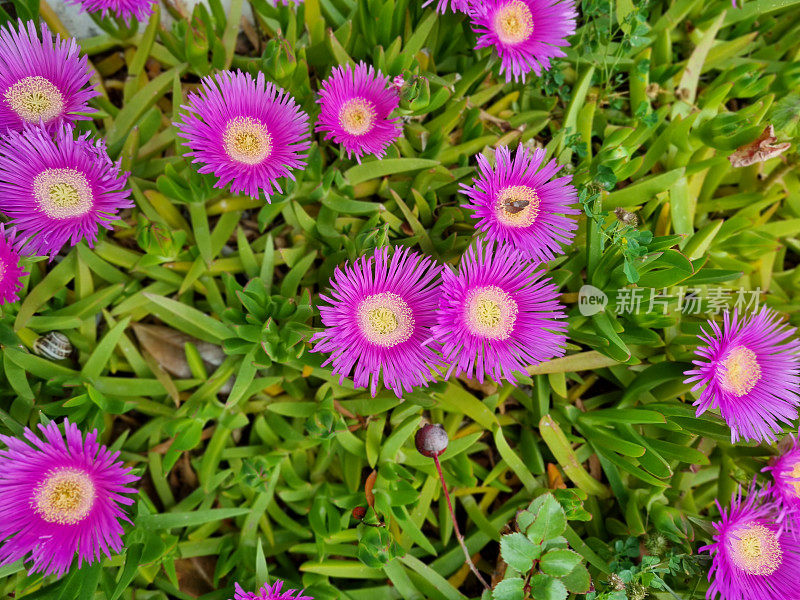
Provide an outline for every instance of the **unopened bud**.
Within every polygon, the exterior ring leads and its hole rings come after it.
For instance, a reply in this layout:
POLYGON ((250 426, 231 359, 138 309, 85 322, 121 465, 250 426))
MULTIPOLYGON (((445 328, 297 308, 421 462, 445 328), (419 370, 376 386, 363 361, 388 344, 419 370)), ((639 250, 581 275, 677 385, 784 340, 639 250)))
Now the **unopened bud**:
POLYGON ((638 220, 637 216, 633 213, 627 211, 621 207, 617 207, 614 212, 618 220, 625 225, 636 227, 638 224, 638 220))
POLYGON ((366 515, 367 511, 366 507, 360 506, 356 506, 352 511, 352 517, 357 520, 363 520, 366 515))
POLYGON ((448 436, 444 429, 439 425, 433 425, 427 424, 418 430, 415 436, 415 444, 417 449, 423 456, 430 457, 438 457, 447 450, 449 440, 448 436))

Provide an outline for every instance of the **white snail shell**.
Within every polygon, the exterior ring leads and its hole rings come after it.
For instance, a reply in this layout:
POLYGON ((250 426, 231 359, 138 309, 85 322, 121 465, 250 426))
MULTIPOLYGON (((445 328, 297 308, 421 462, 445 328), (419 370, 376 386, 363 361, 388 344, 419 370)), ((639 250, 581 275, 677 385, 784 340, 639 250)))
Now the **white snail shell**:
POLYGON ((73 346, 67 337, 60 332, 52 331, 40 337, 34 342, 33 347, 34 352, 39 355, 54 360, 61 360, 69 357, 73 350, 73 346))

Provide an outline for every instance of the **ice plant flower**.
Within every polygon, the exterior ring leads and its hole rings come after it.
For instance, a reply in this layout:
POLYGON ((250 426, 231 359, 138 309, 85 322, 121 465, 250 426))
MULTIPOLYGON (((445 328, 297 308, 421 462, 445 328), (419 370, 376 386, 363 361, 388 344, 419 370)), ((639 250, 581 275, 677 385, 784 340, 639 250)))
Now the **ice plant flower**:
POLYGON ((262 190, 268 203, 274 192, 283 193, 277 178, 288 177, 294 180, 291 169, 304 169, 306 162, 306 151, 310 147, 308 115, 302 111, 290 95, 266 80, 261 71, 254 80, 250 73, 226 71, 204 78, 198 92, 189 95, 188 105, 182 107, 188 112, 175 124, 191 151, 185 155, 194 158, 193 162, 202 164, 199 173, 213 173, 218 179, 216 187, 225 187, 229 182, 233 193, 243 192, 256 199, 262 190))
POLYGON ((700 552, 708 552, 713 560, 707 578, 711 583, 706 594, 707 600, 713 600, 719 596, 724 600, 783 600, 796 597, 797 582, 800 571, 800 540, 791 526, 781 528, 775 521, 774 505, 760 503, 760 496, 752 488, 746 500, 742 499, 741 490, 733 496, 730 508, 725 510, 717 503, 721 516, 721 520, 712 524, 715 530, 712 544, 700 548, 700 552))
POLYGON ((0 133, 10 130, 21 130, 24 125, 42 123, 51 130, 64 123, 89 118, 75 113, 95 111, 88 106, 88 101, 98 94, 90 83, 91 74, 87 57, 80 55, 80 48, 73 38, 62 40, 57 34, 55 39, 45 24, 41 23, 41 40, 34 21, 24 22, 20 20, 15 28, 10 23, 0 29, 0 133))
POLYGON ((57 129, 54 136, 39 126, 27 126, 22 132, 10 131, 0 142, 0 211, 7 215, 21 236, 28 239, 24 246, 25 252, 41 255, 55 255, 67 243, 73 246, 83 239, 92 247, 100 226, 111 230, 113 220, 119 219, 118 210, 134 206, 126 189, 127 173, 121 172, 119 161, 115 163, 109 158, 103 141, 90 138, 88 132, 74 138, 72 126, 66 125, 57 129))
MULTIPOLYGON (((454 12, 468 13, 471 4, 471 0, 438 0, 436 10, 440 13, 445 13, 448 9, 448 8, 454 12)), ((423 7, 427 6, 434 2, 434 0, 427 0, 423 5, 423 7)))
POLYGON ((373 154, 379 158, 385 155, 387 147, 403 133, 398 118, 391 118, 391 113, 399 106, 399 95, 389 78, 362 62, 353 69, 349 64, 334 68, 330 77, 322 82, 318 102, 322 106, 315 131, 325 132, 325 139, 341 144, 350 158, 353 154, 358 162, 366 154, 373 154))
POLYGON ((697 360, 692 361, 696 368, 685 371, 686 383, 695 383, 692 392, 704 388, 695 404, 698 416, 711 408, 719 408, 721 415, 731 429, 732 443, 741 437, 747 440, 772 441, 781 430, 780 421, 788 423, 797 418, 797 406, 800 401, 798 367, 800 360, 800 340, 790 339, 796 330, 781 325, 777 314, 764 306, 759 312, 740 318, 737 311, 725 313, 722 327, 714 321, 708 321, 709 331, 703 330, 699 338, 705 345, 696 348, 697 360))
POLYGON ((482 383, 486 374, 496 382, 506 378, 512 385, 516 383, 515 372, 525 372, 527 367, 564 354, 567 324, 563 305, 558 301, 557 286, 522 255, 511 247, 478 241, 464 253, 458 272, 448 269, 443 270, 436 325, 432 328, 435 339, 443 344, 442 351, 445 361, 450 364, 448 374, 465 375, 482 383))
POLYGON ((66 443, 55 421, 40 427, 44 440, 26 427, 24 434, 25 440, 2 435, 0 441, 8 447, 0 452, 0 564, 7 564, 23 559, 32 561, 31 573, 39 572, 61 576, 68 571, 77 552, 79 568, 83 562, 90 564, 122 549, 122 520, 129 521, 122 506, 134 504, 127 495, 137 491, 128 485, 140 479, 118 460, 119 452, 112 452, 98 443, 96 430, 84 437, 75 424, 64 420, 66 443))
POLYGON ((471 202, 462 206, 473 211, 473 217, 478 220, 475 227, 486 234, 487 240, 510 244, 533 261, 547 261, 564 252, 564 246, 571 244, 577 224, 575 220, 564 215, 577 215, 580 211, 569 206, 577 201, 577 192, 570 182, 571 176, 562 176, 550 181, 561 167, 553 160, 543 166, 545 151, 539 148, 532 152, 520 145, 513 158, 508 147, 497 147, 495 155, 496 163, 493 168, 482 154, 477 155, 478 166, 480 173, 471 186, 461 185, 462 191, 471 202))
POLYGON ((235 584, 235 595, 233 600, 314 600, 313 597, 304 595, 302 590, 291 589, 282 591, 283 581, 277 579, 273 587, 266 584, 259 589, 256 593, 244 591, 238 583, 235 584))
POLYGON ((763 471, 772 473, 772 483, 767 487, 766 491, 780 508, 780 520, 788 516, 796 521, 800 515, 800 439, 796 436, 790 436, 780 442, 779 447, 782 451, 763 471))
POLYGON ((473 29, 478 37, 476 49, 491 47, 495 49, 501 60, 500 74, 505 73, 506 81, 524 81, 527 74, 533 70, 537 75, 550 68, 550 59, 566 56, 561 47, 570 46, 566 38, 575 33, 577 13, 574 0, 483 0, 475 3, 470 10, 473 29))
POLYGON ((380 380, 399 397, 417 386, 426 386, 433 378, 431 372, 441 361, 434 348, 426 343, 431 337, 431 327, 434 323, 439 289, 438 276, 442 268, 431 260, 405 248, 395 249, 390 256, 387 248, 379 248, 341 269, 336 268, 328 295, 321 294, 319 298, 330 306, 320 305, 319 309, 324 330, 314 335, 311 342, 316 342, 312 352, 323 352, 332 354, 322 365, 333 364, 333 374, 340 374, 340 383, 353 372, 354 385, 358 388, 368 387, 374 397, 380 380))
POLYGON ((0 223, 0 305, 18 301, 18 293, 22 288, 21 278, 29 274, 19 265, 20 257, 15 247, 15 239, 16 233, 13 229, 8 232, 6 232, 4 223, 0 223))
POLYGON ((147 21, 152 13, 157 0, 67 0, 68 4, 77 5, 83 11, 91 13, 100 12, 103 19, 110 13, 118 18, 123 19, 127 25, 131 19, 138 21, 147 21))

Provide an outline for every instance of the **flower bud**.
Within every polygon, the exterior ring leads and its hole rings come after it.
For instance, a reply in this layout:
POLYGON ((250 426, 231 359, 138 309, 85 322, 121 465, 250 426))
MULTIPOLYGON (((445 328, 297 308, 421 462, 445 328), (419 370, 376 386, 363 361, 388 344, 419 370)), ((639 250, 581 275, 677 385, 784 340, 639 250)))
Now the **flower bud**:
POLYGON ((446 451, 449 440, 448 436, 444 429, 439 425, 433 425, 427 424, 418 430, 415 436, 415 444, 417 449, 423 456, 430 457, 437 457, 446 451))

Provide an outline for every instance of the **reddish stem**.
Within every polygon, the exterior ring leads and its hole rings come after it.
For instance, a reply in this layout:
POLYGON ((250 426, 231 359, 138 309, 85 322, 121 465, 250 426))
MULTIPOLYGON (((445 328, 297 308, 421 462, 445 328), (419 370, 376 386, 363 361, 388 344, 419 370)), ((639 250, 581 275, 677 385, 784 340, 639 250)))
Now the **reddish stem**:
POLYGON ((434 454, 433 458, 441 483, 453 524, 455 535, 464 553, 467 563, 472 571, 487 591, 492 589, 486 582, 472 561, 470 554, 458 526, 448 490, 445 481, 443 473, 438 456, 434 454))

